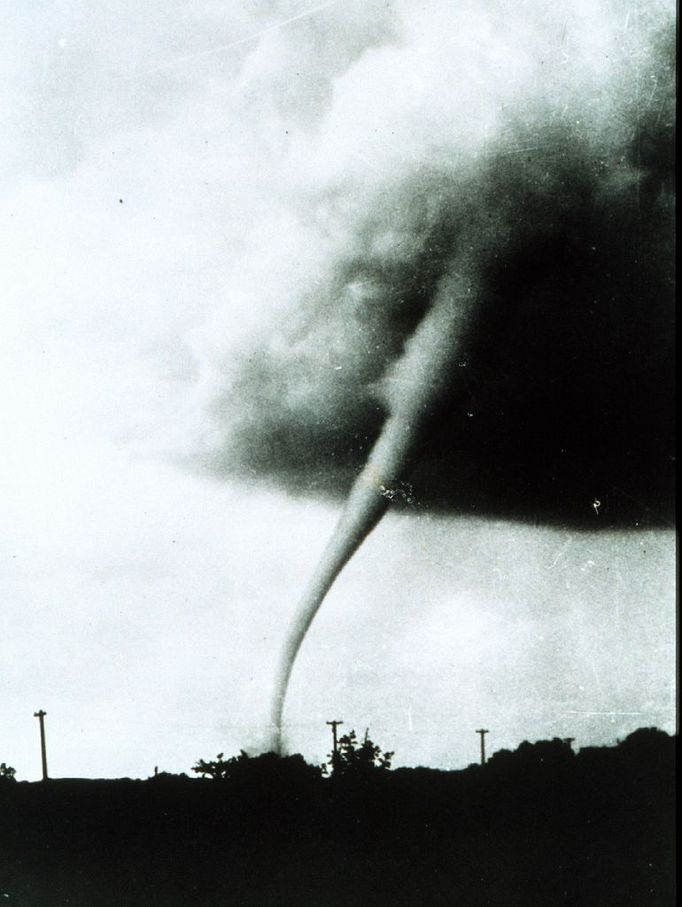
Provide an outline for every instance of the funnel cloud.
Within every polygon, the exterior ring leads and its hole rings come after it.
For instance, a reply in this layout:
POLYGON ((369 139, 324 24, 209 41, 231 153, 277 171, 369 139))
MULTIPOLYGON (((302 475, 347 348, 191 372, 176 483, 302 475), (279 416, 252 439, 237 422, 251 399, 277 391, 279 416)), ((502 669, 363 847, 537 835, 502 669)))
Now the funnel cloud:
MULTIPOLYGON (((214 411, 225 427, 213 463, 218 469, 243 471, 296 492, 348 497, 344 512, 300 605, 282 654, 271 713, 277 747, 281 747, 283 705, 293 664, 310 624, 339 572, 382 516, 401 483, 410 479, 412 505, 564 525, 618 527, 665 524, 671 519, 672 445, 671 271, 673 46, 663 10, 624 19, 607 3, 560 19, 541 3, 518 13, 502 2, 450 20, 453 58, 464 57, 456 81, 437 79, 421 102, 437 106, 438 117, 384 97, 396 116, 391 153, 367 140, 361 125, 338 129, 355 102, 379 114, 364 55, 336 80, 334 101, 312 144, 313 155, 350 145, 355 155, 323 167, 324 178, 307 194, 306 229, 321 251, 313 273, 298 275, 293 305, 243 358, 214 411), (510 23, 508 34, 493 13, 510 23)), ((382 51, 382 77, 416 61, 409 51, 425 46, 406 9, 402 41, 382 51)), ((433 73, 427 63, 420 88, 433 73)), ((379 89, 394 93, 389 77, 379 89)))

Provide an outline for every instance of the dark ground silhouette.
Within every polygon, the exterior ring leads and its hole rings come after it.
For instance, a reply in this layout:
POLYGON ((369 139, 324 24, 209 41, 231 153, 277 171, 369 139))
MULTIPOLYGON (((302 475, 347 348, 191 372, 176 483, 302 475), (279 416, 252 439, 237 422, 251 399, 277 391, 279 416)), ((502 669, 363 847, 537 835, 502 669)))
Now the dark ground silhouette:
POLYGON ((292 905, 438 905, 460 907, 551 905, 672 905, 674 901, 674 738, 654 729, 640 729, 614 748, 584 748, 576 756, 562 740, 523 743, 515 752, 499 751, 485 765, 452 772, 421 768, 324 778, 300 757, 281 759, 273 754, 235 760, 229 777, 219 780, 161 774, 146 781, 68 779, 34 783, 7 781, 0 784, 0 903, 25 907, 95 907, 147 905, 194 907, 292 905))

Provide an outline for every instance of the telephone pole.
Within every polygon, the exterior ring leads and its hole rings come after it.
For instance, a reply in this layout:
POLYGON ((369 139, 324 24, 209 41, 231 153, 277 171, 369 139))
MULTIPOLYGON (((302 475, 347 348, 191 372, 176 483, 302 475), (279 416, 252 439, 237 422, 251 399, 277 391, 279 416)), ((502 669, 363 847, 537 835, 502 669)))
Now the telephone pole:
POLYGON ((46 744, 44 722, 44 718, 47 713, 41 709, 33 715, 39 719, 41 748, 42 770, 42 781, 48 781, 48 775, 46 751, 46 744))
POLYGON ((485 751, 485 734, 489 733, 488 729, 477 729, 476 733, 480 735, 481 759, 481 765, 485 765, 486 760, 485 751))
POLYGON ((338 757, 337 727, 344 722, 340 720, 326 721, 327 725, 331 726, 332 730, 333 740, 332 767, 335 768, 337 763, 338 757))

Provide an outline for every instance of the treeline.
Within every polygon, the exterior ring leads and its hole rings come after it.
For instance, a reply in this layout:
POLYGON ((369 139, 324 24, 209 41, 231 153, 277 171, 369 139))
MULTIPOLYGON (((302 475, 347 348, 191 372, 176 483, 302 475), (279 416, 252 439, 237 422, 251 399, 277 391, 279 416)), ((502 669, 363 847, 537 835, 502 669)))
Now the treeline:
POLYGON ((522 743, 514 752, 496 752, 485 765, 450 772, 424 768, 390 770, 377 759, 371 768, 337 770, 326 777, 299 756, 281 757, 271 754, 204 761, 222 763, 224 772, 199 778, 161 773, 146 781, 98 781, 6 782, 0 785, 0 895, 6 903, 32 907, 139 905, 292 905, 330 907, 343 904, 446 905, 455 907, 551 905, 666 905, 674 903, 674 782, 675 738, 655 729, 640 729, 615 747, 583 748, 575 755, 569 743, 559 740, 522 743))

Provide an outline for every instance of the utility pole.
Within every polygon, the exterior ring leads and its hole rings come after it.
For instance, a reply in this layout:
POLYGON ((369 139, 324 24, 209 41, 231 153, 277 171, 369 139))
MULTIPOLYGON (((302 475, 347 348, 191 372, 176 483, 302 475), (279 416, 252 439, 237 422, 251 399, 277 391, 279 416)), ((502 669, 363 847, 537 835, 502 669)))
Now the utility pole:
POLYGON ((344 722, 340 720, 326 721, 327 725, 331 726, 332 730, 333 738, 332 766, 335 770, 337 762, 338 754, 337 727, 344 722))
POLYGON ((44 722, 44 718, 47 713, 41 709, 33 715, 39 719, 41 747, 42 771, 42 781, 48 781, 48 775, 46 751, 46 744, 44 722))
POLYGON ((477 729, 476 733, 480 735, 481 759, 481 765, 485 765, 486 760, 485 751, 485 734, 489 733, 488 729, 477 729))

